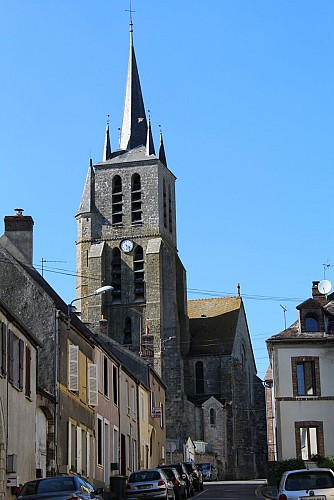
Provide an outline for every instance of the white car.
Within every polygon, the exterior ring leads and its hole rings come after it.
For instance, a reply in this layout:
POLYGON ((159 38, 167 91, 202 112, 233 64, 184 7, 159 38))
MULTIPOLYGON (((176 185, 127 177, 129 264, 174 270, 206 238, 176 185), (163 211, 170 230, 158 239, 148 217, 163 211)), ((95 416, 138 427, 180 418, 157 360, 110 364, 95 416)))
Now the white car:
POLYGON ((334 474, 331 469, 323 468, 314 468, 312 469, 305 469, 289 471, 284 472, 280 481, 278 492, 278 500, 334 500, 334 474))

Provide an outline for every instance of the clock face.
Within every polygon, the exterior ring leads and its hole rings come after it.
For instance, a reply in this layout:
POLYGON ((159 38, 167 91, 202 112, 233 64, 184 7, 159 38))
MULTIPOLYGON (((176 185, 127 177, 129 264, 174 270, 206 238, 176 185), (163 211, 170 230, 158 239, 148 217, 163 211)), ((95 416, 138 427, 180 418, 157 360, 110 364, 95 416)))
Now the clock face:
POLYGON ((125 239, 120 242, 120 248, 126 253, 128 253, 132 251, 134 246, 133 240, 125 239))

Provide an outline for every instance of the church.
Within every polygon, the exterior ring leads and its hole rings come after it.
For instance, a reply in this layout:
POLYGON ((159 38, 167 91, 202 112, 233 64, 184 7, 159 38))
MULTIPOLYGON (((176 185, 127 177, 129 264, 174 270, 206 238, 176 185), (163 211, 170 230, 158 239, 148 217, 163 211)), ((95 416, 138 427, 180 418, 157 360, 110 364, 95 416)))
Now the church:
POLYGON ((240 288, 236 296, 187 301, 186 271, 178 254, 177 243, 175 177, 168 163, 161 130, 159 148, 155 148, 150 119, 146 114, 134 47, 132 18, 130 16, 130 47, 122 124, 118 149, 112 152, 107 121, 102 161, 96 163, 90 162, 77 215, 76 268, 77 274, 76 297, 85 297, 104 285, 112 285, 113 293, 102 295, 93 301, 85 299, 80 300, 81 318, 93 330, 98 330, 101 318, 106 325, 108 336, 147 361, 162 378, 167 388, 166 395, 165 422, 167 431, 167 462, 192 459, 199 463, 209 461, 218 467, 220 479, 236 479, 259 477, 263 472, 266 454, 264 387, 258 378, 240 288))

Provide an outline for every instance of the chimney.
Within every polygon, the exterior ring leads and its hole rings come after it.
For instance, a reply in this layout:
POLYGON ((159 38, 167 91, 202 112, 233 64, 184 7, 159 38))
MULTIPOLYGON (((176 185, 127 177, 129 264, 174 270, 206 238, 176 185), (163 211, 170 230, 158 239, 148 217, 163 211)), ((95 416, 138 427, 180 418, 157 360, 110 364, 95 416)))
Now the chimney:
POLYGON ((327 295, 319 292, 318 286, 320 282, 321 281, 313 281, 312 284, 312 298, 318 302, 322 305, 326 305, 328 301, 327 296, 327 295))
POLYGON ((24 256, 27 260, 27 261, 31 266, 33 263, 33 228, 34 222, 31 216, 23 216, 23 209, 15 209, 15 215, 11 216, 7 216, 4 218, 5 228, 5 234, 8 238, 24 256))
POLYGON ((102 333, 106 335, 108 334, 108 320, 104 318, 104 316, 103 315, 99 323, 100 331, 102 333))

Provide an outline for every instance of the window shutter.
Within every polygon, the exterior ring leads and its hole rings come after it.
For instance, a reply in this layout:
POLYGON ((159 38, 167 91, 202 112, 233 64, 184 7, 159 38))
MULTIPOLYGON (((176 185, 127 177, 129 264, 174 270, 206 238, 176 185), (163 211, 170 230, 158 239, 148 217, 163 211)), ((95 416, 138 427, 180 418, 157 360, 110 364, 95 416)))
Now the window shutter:
POLYGON ((1 337, 2 342, 1 357, 1 375, 5 376, 7 373, 7 328, 6 324, 2 321, 2 329, 1 333, 2 339, 1 337))
POLYGON ((78 346, 70 344, 69 347, 69 390, 74 391, 78 391, 78 356, 79 350, 78 346))
POLYGON ((13 384, 13 378, 14 358, 14 338, 12 330, 8 330, 8 381, 13 384))
POLYGON ((31 352, 30 348, 26 345, 26 362, 25 381, 25 395, 30 398, 31 396, 31 352))
POLYGON ((95 364, 88 364, 88 404, 91 406, 97 406, 98 402, 98 394, 97 373, 97 365, 95 364))
POLYGON ((19 388, 21 391, 23 389, 23 385, 24 365, 24 341, 21 339, 19 339, 19 378, 18 382, 19 388))

